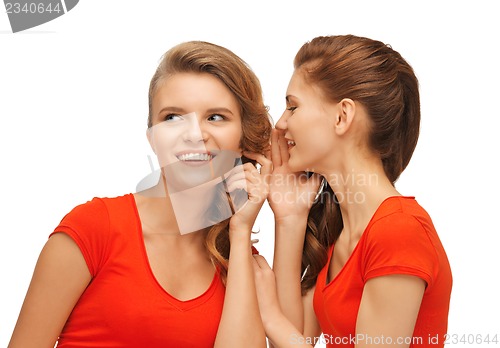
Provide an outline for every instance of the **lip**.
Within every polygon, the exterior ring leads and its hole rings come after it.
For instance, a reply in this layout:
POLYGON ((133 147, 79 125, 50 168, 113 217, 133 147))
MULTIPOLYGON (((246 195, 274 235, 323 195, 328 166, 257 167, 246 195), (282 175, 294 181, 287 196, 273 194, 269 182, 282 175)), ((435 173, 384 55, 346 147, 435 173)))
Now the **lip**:
POLYGON ((285 142, 286 140, 287 144, 289 150, 295 146, 296 146, 295 141, 291 139, 285 137, 285 142))
POLYGON ((189 150, 184 150, 176 153, 175 155, 179 162, 186 165, 196 167, 205 165, 209 163, 216 157, 217 153, 211 151, 201 150, 196 150, 193 149, 189 150))

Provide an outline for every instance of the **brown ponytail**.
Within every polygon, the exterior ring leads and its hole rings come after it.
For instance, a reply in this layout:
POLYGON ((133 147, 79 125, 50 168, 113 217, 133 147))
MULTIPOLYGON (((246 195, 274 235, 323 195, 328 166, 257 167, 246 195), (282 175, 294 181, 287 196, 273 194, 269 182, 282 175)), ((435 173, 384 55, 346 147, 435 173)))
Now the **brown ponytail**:
MULTIPOLYGON (((318 37, 300 47, 294 61, 295 69, 303 72, 308 82, 319 87, 330 101, 337 102, 345 98, 349 98, 362 104, 366 109, 371 119, 369 145, 381 158, 385 173, 393 185, 408 164, 416 146, 419 134, 420 116, 420 104, 418 86, 418 81, 410 65, 402 58, 400 54, 384 43, 366 38, 349 35, 318 37)), ((318 274, 327 262, 327 250, 337 239, 343 228, 342 218, 339 205, 332 190, 328 187, 310 210, 303 252, 302 269, 307 271, 303 278, 302 285, 303 293, 314 286, 318 274)))

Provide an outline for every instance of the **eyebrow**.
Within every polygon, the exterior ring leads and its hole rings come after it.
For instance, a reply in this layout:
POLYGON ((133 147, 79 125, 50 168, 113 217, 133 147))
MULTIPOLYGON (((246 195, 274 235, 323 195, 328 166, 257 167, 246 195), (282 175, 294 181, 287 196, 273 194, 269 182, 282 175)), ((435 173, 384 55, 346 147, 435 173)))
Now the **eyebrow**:
POLYGON ((161 114, 166 111, 169 111, 178 113, 182 115, 183 114, 187 114, 184 109, 178 107, 172 106, 168 106, 163 108, 158 112, 158 115, 161 114))
MULTIPOLYGON (((166 111, 175 112, 181 114, 181 115, 190 113, 192 112, 187 112, 185 109, 174 106, 168 106, 161 109, 158 114, 161 114, 166 111)), ((218 107, 214 108, 211 108, 205 111, 208 113, 219 113, 217 112, 228 113, 234 115, 232 111, 227 108, 223 107, 218 107)))
POLYGON ((228 113, 232 115, 233 115, 233 112, 227 108, 223 107, 219 107, 217 108, 212 108, 207 110, 208 113, 216 113, 220 112, 224 113, 228 113))

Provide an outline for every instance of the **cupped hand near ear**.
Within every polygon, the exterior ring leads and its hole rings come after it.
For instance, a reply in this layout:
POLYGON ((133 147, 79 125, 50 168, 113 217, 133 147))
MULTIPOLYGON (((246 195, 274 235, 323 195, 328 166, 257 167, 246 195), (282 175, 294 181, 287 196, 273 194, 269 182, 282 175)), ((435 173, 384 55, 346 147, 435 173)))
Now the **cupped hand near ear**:
POLYGON ((248 201, 231 217, 230 224, 230 235, 232 230, 239 230, 244 229, 250 232, 255 222, 257 216, 264 202, 268 198, 270 176, 272 169, 272 165, 271 161, 261 154, 248 152, 244 152, 245 157, 255 160, 260 164, 260 171, 251 163, 247 163, 243 164, 243 170, 234 171, 227 178, 227 188, 230 193, 238 189, 242 189, 246 191, 248 195, 248 201))
POLYGON ((277 221, 291 216, 296 217, 303 217, 307 218, 308 213, 313 203, 321 181, 321 176, 315 173, 308 177, 305 172, 293 173, 289 167, 288 163, 290 156, 287 142, 282 131, 273 128, 271 140, 271 159, 273 167, 270 183, 270 190, 268 198, 269 203, 277 221))

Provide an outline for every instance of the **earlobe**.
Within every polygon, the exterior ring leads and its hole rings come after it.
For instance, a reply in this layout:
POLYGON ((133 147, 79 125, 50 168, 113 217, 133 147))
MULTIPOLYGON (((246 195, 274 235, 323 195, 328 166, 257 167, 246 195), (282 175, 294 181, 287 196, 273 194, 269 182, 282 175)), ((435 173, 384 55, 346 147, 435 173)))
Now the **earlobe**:
POLYGON ((335 131, 337 135, 341 135, 345 134, 349 130, 354 118, 356 110, 356 106, 353 100, 348 98, 343 98, 338 104, 338 112, 335 125, 335 131))

